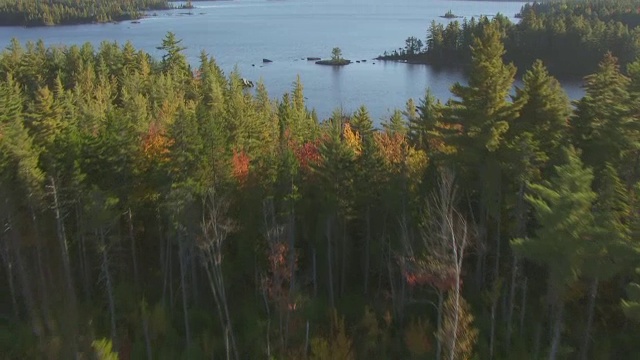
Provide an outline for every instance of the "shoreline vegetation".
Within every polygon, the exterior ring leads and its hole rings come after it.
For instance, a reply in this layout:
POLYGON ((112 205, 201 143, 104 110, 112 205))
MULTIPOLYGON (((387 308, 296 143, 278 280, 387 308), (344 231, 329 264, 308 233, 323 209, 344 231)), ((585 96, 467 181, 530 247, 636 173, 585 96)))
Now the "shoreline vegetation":
MULTIPOLYGON (((577 78, 596 71, 602 54, 609 51, 618 58, 623 67, 636 59, 640 52, 640 0, 626 0, 617 2, 587 1, 549 2, 542 3, 524 4, 516 17, 519 21, 515 24, 502 14, 460 20, 452 20, 447 25, 432 21, 427 30, 427 37, 424 41, 413 36, 406 39, 404 47, 385 52, 375 59, 385 61, 397 61, 416 64, 425 64, 440 67, 468 67, 471 62, 471 51, 472 39, 482 33, 483 29, 493 23, 499 27, 505 49, 503 61, 512 62, 520 69, 529 68, 538 58, 545 63, 550 73, 558 77, 577 78)), ((454 14, 449 10, 442 18, 454 19, 454 14)))
POLYGON ((146 12, 176 9, 193 9, 192 0, 181 5, 177 6, 166 0, 104 0, 100 1, 88 0, 53 0, 49 1, 35 0, 24 0, 20 1, 10 0, 0 0, 0 26, 15 26, 34 27, 64 25, 74 25, 128 21, 136 21, 148 16, 146 12))

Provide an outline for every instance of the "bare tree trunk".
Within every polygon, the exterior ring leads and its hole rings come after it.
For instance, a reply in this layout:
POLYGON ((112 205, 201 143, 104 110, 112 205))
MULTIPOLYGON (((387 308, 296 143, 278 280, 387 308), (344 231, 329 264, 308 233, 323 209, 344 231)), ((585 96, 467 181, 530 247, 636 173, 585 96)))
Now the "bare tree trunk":
POLYGON ((79 200, 77 200, 75 208, 76 222, 76 229, 78 234, 79 242, 78 240, 79 253, 78 253, 82 287, 84 295, 84 299, 87 303, 91 303, 91 287, 90 274, 89 259, 87 255, 87 244, 85 236, 85 231, 81 228, 81 224, 84 224, 83 217, 82 207, 79 200))
POLYGON ((553 335, 549 355, 549 360, 556 360, 560 348, 562 329, 563 331, 564 304, 561 299, 557 299, 554 308, 554 316, 553 335))
POLYGON ((101 257, 101 264, 102 274, 104 278, 107 292, 109 307, 111 331, 111 339, 115 346, 117 342, 116 315, 115 310, 115 303, 113 291, 113 286, 111 274, 109 268, 109 258, 107 253, 108 249, 105 240, 104 230, 101 228, 98 232, 99 250, 101 257))
POLYGON ((287 230, 289 251, 288 254, 288 260, 290 273, 289 276, 289 291, 287 295, 286 320, 285 325, 285 348, 287 348, 289 336, 289 325, 291 312, 288 305, 292 303, 292 298, 295 287, 295 267, 296 263, 295 248, 296 224, 295 223, 295 208, 292 203, 290 211, 287 230))
MULTIPOLYGON (((509 308, 507 316, 507 325, 506 344, 507 356, 510 352, 511 346, 511 340, 513 324, 513 319, 515 304, 515 296, 519 271, 519 259, 517 254, 513 253, 512 256, 512 263, 510 287, 509 300, 509 308)), ((520 184, 519 189, 516 207, 517 209, 517 228, 516 233, 518 237, 523 238, 526 234, 526 203, 524 199, 525 191, 525 183, 523 180, 520 184)), ((521 312, 525 313, 522 308, 521 312)))
POLYGON ((513 324, 513 317, 515 305, 515 298, 517 282, 516 282, 518 271, 518 257, 514 254, 512 258, 511 280, 510 282, 508 307, 507 322, 506 344, 507 356, 510 352, 511 346, 511 339, 513 324))
POLYGON ((329 282, 329 294, 330 306, 332 309, 335 308, 334 295, 334 291, 333 272, 332 267, 333 269, 332 254, 332 249, 331 242, 332 244, 331 225, 331 218, 329 217, 326 221, 326 227, 325 231, 327 240, 327 259, 329 282))
POLYGON ((38 288, 42 305, 42 313, 45 327, 48 332, 52 333, 54 329, 54 322, 51 313, 49 299, 49 293, 46 280, 45 281, 44 271, 45 273, 42 257, 42 243, 43 243, 36 214, 34 207, 30 204, 29 206, 32 218, 32 224, 34 228, 36 248, 36 256, 38 276, 38 288))
POLYGON ((67 336, 68 340, 67 344, 69 345, 74 358, 78 358, 77 343, 77 302, 74 283, 72 275, 68 246, 63 216, 61 212, 61 206, 59 200, 58 193, 54 178, 49 178, 50 183, 49 187, 54 201, 53 206, 57 228, 57 236, 59 243, 66 283, 67 297, 66 301, 67 305, 68 313, 66 320, 69 325, 69 329, 64 332, 67 336))
POLYGON ((313 289, 314 299, 317 299, 318 288, 317 273, 317 251, 315 245, 312 249, 313 275, 313 289))
POLYGON ((233 226, 230 221, 226 217, 226 203, 216 199, 214 191, 211 191, 209 197, 210 201, 210 205, 208 209, 208 217, 203 219, 202 228, 204 235, 204 240, 200 243, 200 247, 204 266, 214 298, 226 339, 226 345, 228 356, 232 355, 235 360, 240 358, 236 343, 229 311, 222 267, 222 248, 229 232, 232 230, 233 226))
POLYGON ((147 316, 144 316, 142 320, 143 331, 145 340, 145 344, 147 356, 147 360, 151 360, 153 359, 153 355, 151 343, 151 339, 150 337, 148 320, 147 316))
POLYGON ((371 240, 370 207, 367 207, 366 216, 366 224, 365 247, 365 258, 364 281, 363 285, 364 289, 364 296, 368 295, 369 282, 370 262, 370 246, 371 240))
POLYGON ((341 249, 342 247, 340 256, 341 260, 341 264, 340 269, 341 269, 340 280, 340 297, 344 296, 347 268, 347 241, 346 220, 346 216, 343 216, 342 226, 341 249))
POLYGON ((13 261, 8 249, 7 239, 2 239, 0 243, 0 254, 6 267, 8 284, 9 284, 9 288, 12 305, 14 316, 17 319, 19 319, 19 309, 17 301, 14 282, 13 267, 13 261))
POLYGON ((534 353, 533 359, 537 360, 539 357, 541 342, 542 333, 543 327, 541 322, 537 322, 534 339, 534 348, 533 355, 534 353))
POLYGON ((584 335, 580 353, 580 360, 588 360, 588 355, 589 346, 591 339, 591 330, 593 322, 594 313, 596 300, 598 291, 599 280, 596 276, 592 281, 589 293, 588 311, 587 322, 584 335))
POLYGON ((271 317, 270 306, 267 297, 266 290, 263 286, 262 289, 262 296, 264 301, 265 307, 267 314, 267 329, 266 333, 267 351, 266 349, 267 355, 267 359, 271 359, 271 344, 270 340, 271 330, 271 317))
POLYGON ((134 281, 137 287, 141 286, 138 267, 137 258, 136 244, 134 230, 132 214, 131 208, 129 208, 127 212, 128 225, 129 237, 131 246, 131 250, 133 267, 134 281))
MULTIPOLYGON (((495 284, 500 281, 500 268, 501 246, 501 211, 500 207, 501 201, 501 186, 500 184, 498 194, 498 210, 496 220, 495 238, 496 248, 496 254, 494 266, 493 280, 495 284)), ((489 360, 493 359, 495 348, 495 332, 497 317, 496 315, 497 311, 498 302, 500 298, 500 294, 502 291, 501 286, 497 289, 498 293, 493 294, 491 310, 491 320, 490 351, 489 360)), ((500 177, 498 181, 500 182, 500 177)))
POLYGON ((186 281, 186 266, 185 262, 186 252, 183 242, 184 240, 182 235, 178 235, 179 255, 180 279, 181 284, 182 302, 184 321, 185 330, 186 348, 189 349, 191 348, 191 337, 189 320, 188 309, 188 301, 186 281))
POLYGON ((520 328, 519 332, 520 336, 523 336, 524 332, 524 325, 526 310, 527 291, 528 283, 528 279, 525 275, 524 280, 522 287, 522 292, 521 307, 520 312, 521 310, 520 319, 520 328))
MULTIPOLYGON (((438 297, 437 320, 437 331, 440 331, 442 328, 443 308, 444 300, 444 292, 439 290, 438 293, 438 297)), ((441 336, 436 336, 436 360, 441 360, 442 348, 442 341, 441 336)))

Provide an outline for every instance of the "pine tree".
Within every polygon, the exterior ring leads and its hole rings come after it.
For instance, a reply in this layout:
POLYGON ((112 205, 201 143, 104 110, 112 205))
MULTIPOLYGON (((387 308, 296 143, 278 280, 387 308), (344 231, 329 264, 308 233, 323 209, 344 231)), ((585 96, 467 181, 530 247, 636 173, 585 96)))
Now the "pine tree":
POLYGON ((563 153, 562 147, 566 145, 568 138, 568 122, 571 111, 569 100, 560 84, 555 78, 551 77, 542 62, 538 59, 523 77, 523 87, 516 89, 516 94, 513 101, 522 105, 518 118, 511 125, 508 133, 515 152, 521 147, 520 140, 524 139, 524 133, 530 134, 534 153, 538 154, 536 162, 540 165, 548 162, 550 166, 557 165, 561 162, 563 153))
POLYGON ((620 166, 626 152, 633 150, 637 150, 640 145, 637 122, 630 115, 630 97, 627 89, 629 85, 629 78, 621 74, 617 60, 611 53, 607 53, 599 66, 598 72, 585 78, 586 95, 577 103, 576 115, 571 123, 574 136, 574 144, 583 151, 582 157, 586 165, 593 167, 596 173, 604 168, 606 162, 610 162, 616 167, 620 166))
POLYGON ((449 134, 448 141, 459 152, 461 160, 466 163, 477 163, 482 159, 501 148, 504 136, 518 114, 519 107, 508 101, 516 70, 514 64, 504 64, 502 58, 505 51, 501 39, 500 31, 495 24, 487 25, 480 37, 475 38, 472 48, 472 62, 470 70, 470 77, 467 86, 457 83, 452 86, 451 91, 458 100, 451 100, 444 118, 446 122, 456 126, 452 129, 445 129, 449 134))
POLYGON ((553 336, 550 350, 549 359, 557 359, 563 325, 564 307, 564 299, 568 286, 575 282, 585 262, 584 253, 589 244, 585 241, 594 235, 594 221, 591 209, 597 195, 590 189, 593 178, 592 169, 584 168, 577 153, 572 149, 568 149, 568 163, 556 167, 556 176, 540 184, 529 184, 531 194, 525 197, 534 209, 539 226, 533 238, 521 238, 512 240, 511 244, 515 252, 547 269, 548 275, 548 299, 553 307, 553 336))
POLYGON ((588 299, 587 321, 581 349, 581 360, 587 360, 588 348, 591 336, 591 331, 600 281, 606 281, 633 263, 637 257, 637 249, 631 240, 631 232, 628 224, 630 219, 630 209, 628 201, 628 196, 613 166, 607 164, 601 175, 597 198, 593 208, 595 230, 594 235, 585 245, 585 259, 583 272, 591 281, 588 299))

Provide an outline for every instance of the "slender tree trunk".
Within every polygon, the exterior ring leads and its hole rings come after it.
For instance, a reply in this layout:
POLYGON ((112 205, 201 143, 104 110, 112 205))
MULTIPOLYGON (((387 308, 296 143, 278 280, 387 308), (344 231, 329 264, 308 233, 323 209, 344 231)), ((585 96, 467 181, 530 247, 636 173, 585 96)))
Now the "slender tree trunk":
MULTIPOLYGON (((513 325, 513 319, 515 304, 515 297, 517 284, 517 280, 519 272, 519 257, 514 253, 512 253, 512 263, 509 299, 509 308, 507 316, 507 325, 506 344, 507 356, 510 352, 511 348, 511 340, 513 325)), ((518 237, 523 238, 526 234, 526 204, 524 200, 525 190, 525 183, 523 180, 520 184, 519 189, 516 207, 517 207, 517 228, 516 232, 518 237)), ((522 308, 520 312, 524 313, 524 308, 522 308)))
POLYGON ((533 359, 537 360, 539 357, 540 351, 541 341, 543 326, 541 322, 537 322, 534 339, 534 348, 533 355, 534 353, 533 359))
POLYGON ((5 264, 7 273, 7 277, 9 288, 12 305, 14 316, 17 319, 19 319, 19 309, 16 296, 14 280, 13 269, 13 262, 10 254, 8 250, 8 246, 5 239, 0 239, 0 253, 5 264))
POLYGON ((42 311, 44 323, 46 330, 50 333, 52 333, 54 329, 54 323, 51 314, 49 299, 49 293, 44 273, 45 272, 42 257, 42 243, 43 243, 36 214, 34 207, 30 204, 30 210, 32 218, 32 224, 34 228, 36 248, 36 256, 38 276, 38 288, 42 305, 42 311))
POLYGON ((128 226, 129 236, 131 247, 132 262, 133 266, 134 281, 137 287, 141 286, 138 267, 137 258, 136 244, 134 231, 132 211, 130 207, 127 212, 128 226))
POLYGON ((340 297, 344 296, 345 286, 346 281, 347 263, 347 241, 346 220, 346 216, 344 216, 342 223, 341 252, 340 256, 341 260, 341 264, 340 269, 341 267, 340 282, 340 297))
POLYGON ((332 254, 332 249, 331 242, 332 244, 331 225, 331 218, 329 217, 326 221, 326 227, 325 231, 327 240, 327 259, 329 282, 329 294, 330 306, 332 309, 335 308, 334 295, 334 291, 333 272, 332 267, 333 269, 332 254))
POLYGON ((364 296, 368 295, 370 266, 370 246, 371 240, 370 207, 367 207, 366 216, 366 224, 365 247, 365 254, 364 285, 363 283, 364 291, 364 296))
MULTIPOLYGON (((496 249, 493 278, 494 283, 498 282, 500 278, 500 268, 501 246, 501 186, 499 186, 498 199, 498 205, 497 203, 498 210, 496 218, 496 228, 494 233, 495 237, 496 249)), ((495 332, 497 317, 496 315, 497 311, 498 302, 500 298, 501 288, 499 288, 497 293, 493 295, 491 310, 491 324, 490 347, 490 354, 489 358, 490 360, 494 358, 495 344, 495 332)))
POLYGON ((520 320, 520 328, 519 332, 520 336, 524 336, 524 328, 526 309, 527 291, 528 283, 528 279, 525 275, 522 287, 522 292, 520 320))
POLYGON ((511 338, 513 326, 513 317, 515 305, 515 298, 517 282, 516 282, 519 269, 518 268, 518 257, 514 254, 512 258, 511 280, 510 282, 508 306, 507 323, 506 344, 507 356, 510 352, 511 346, 511 338))
POLYGON ((85 235, 85 231, 81 227, 84 223, 82 209, 79 201, 78 200, 75 208, 76 220, 76 227, 79 240, 78 242, 79 252, 78 256, 81 275, 81 282, 84 295, 84 299, 87 303, 91 303, 91 286, 90 275, 89 258, 87 254, 87 244, 85 235))
POLYGON ((318 293, 317 268, 317 251, 315 245, 312 249, 312 253, 313 279, 313 289, 314 299, 317 299, 318 293))
POLYGON ((101 263, 102 273, 105 280, 105 284, 107 292, 109 307, 111 331, 111 338, 114 345, 117 344, 116 314, 115 311, 115 301, 113 291, 113 286, 112 279, 109 267, 109 258, 107 253, 108 249, 105 241, 105 237, 104 230, 100 228, 98 236, 101 258, 101 263))
POLYGON ((295 248, 296 224, 295 223, 295 208, 292 203, 288 219, 289 224, 287 228, 288 242, 289 249, 288 254, 288 262, 290 273, 289 290, 287 296, 286 318, 285 329, 285 348, 287 348, 289 336, 289 326, 291 311, 289 310, 289 306, 292 302, 295 286, 295 267, 296 263, 295 248))
POLYGON ((549 355, 549 360, 556 360, 559 352, 561 341, 561 337, 563 328, 564 308, 564 303, 559 298, 556 302, 554 312, 554 316, 553 335, 549 355))
POLYGON ((265 306, 265 307, 267 314, 267 326, 266 337, 267 347, 266 351, 267 359, 271 359, 271 344, 270 340, 271 324, 271 319, 270 306, 267 297, 266 290, 263 285, 262 290, 262 295, 265 306))
MULTIPOLYGON (((444 299, 444 292, 438 289, 438 297, 437 320, 437 329, 439 333, 442 328, 443 309, 444 299)), ((441 336, 436 336, 436 360, 441 360, 442 348, 442 341, 441 336)))
POLYGON ((146 314, 145 313, 142 320, 143 332, 145 340, 146 352, 147 356, 147 360, 152 360, 153 358, 153 354, 152 350, 150 334, 149 329, 148 318, 146 314))
POLYGON ((588 312, 587 318, 587 322, 584 335, 580 353, 580 360, 588 360, 588 355, 589 346, 591 339, 591 330, 593 322, 594 313, 596 300, 598 291, 599 280, 596 276, 592 281, 589 293, 588 312))
POLYGON ((188 309, 188 301, 186 281, 186 258, 186 251, 184 247, 182 235, 179 235, 178 241, 179 247, 179 258, 180 276, 182 299, 183 314, 184 320, 185 332, 186 348, 187 350, 191 348, 191 336, 189 320, 188 309))
POLYGON ((65 227, 57 190, 54 178, 49 177, 51 193, 54 201, 53 208, 56 221, 57 233, 61 254, 66 283, 66 299, 68 314, 65 320, 69 325, 69 329, 63 332, 67 335, 68 342, 73 358, 78 358, 77 343, 77 301, 72 273, 65 227))

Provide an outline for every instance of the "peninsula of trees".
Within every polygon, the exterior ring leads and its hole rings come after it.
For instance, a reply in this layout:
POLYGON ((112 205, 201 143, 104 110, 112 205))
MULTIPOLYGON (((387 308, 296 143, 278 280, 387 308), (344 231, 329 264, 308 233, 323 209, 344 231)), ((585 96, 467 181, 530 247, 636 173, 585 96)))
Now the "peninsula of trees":
MULTIPOLYGON (((506 51, 504 61, 512 62, 521 69, 529 68, 536 59, 542 59, 552 74, 560 76, 582 76, 596 71, 602 54, 608 50, 619 59, 623 66, 635 60, 640 53, 640 0, 597 1, 570 0, 525 4, 518 15, 520 20, 516 25, 500 13, 493 18, 499 26, 506 51)), ((386 60, 400 60, 416 63, 425 63, 444 67, 451 66, 468 66, 471 61, 471 46, 474 40, 491 21, 486 17, 466 19, 462 21, 454 20, 444 24, 433 21, 428 29, 426 41, 412 37, 408 38, 403 48, 384 53, 379 59, 386 60), (420 41, 419 47, 416 40, 420 41)))
POLYGON ((167 0, 103 0, 99 1, 93 0, 0 0, 0 26, 40 26, 63 25, 91 23, 100 23, 138 19, 142 17, 145 11, 172 9, 167 0))
POLYGON ((595 72, 585 78, 585 96, 573 105, 540 60, 527 69, 521 86, 512 92, 516 67, 504 62, 500 18, 486 23, 472 39, 468 82, 453 84, 448 102, 437 102, 429 92, 375 126, 364 105, 350 115, 339 111, 321 121, 307 108, 300 79, 279 99, 271 100, 263 84, 247 90, 239 73, 224 74, 213 59, 202 53, 199 66, 191 69, 174 34, 169 33, 162 43, 163 57, 156 60, 128 43, 46 48, 42 42, 21 44, 14 40, 0 56, 0 288, 0 355, 10 359, 54 358, 147 359, 552 359, 635 359, 640 351, 640 275, 640 83, 640 59, 621 69, 615 56, 604 52, 595 72))

